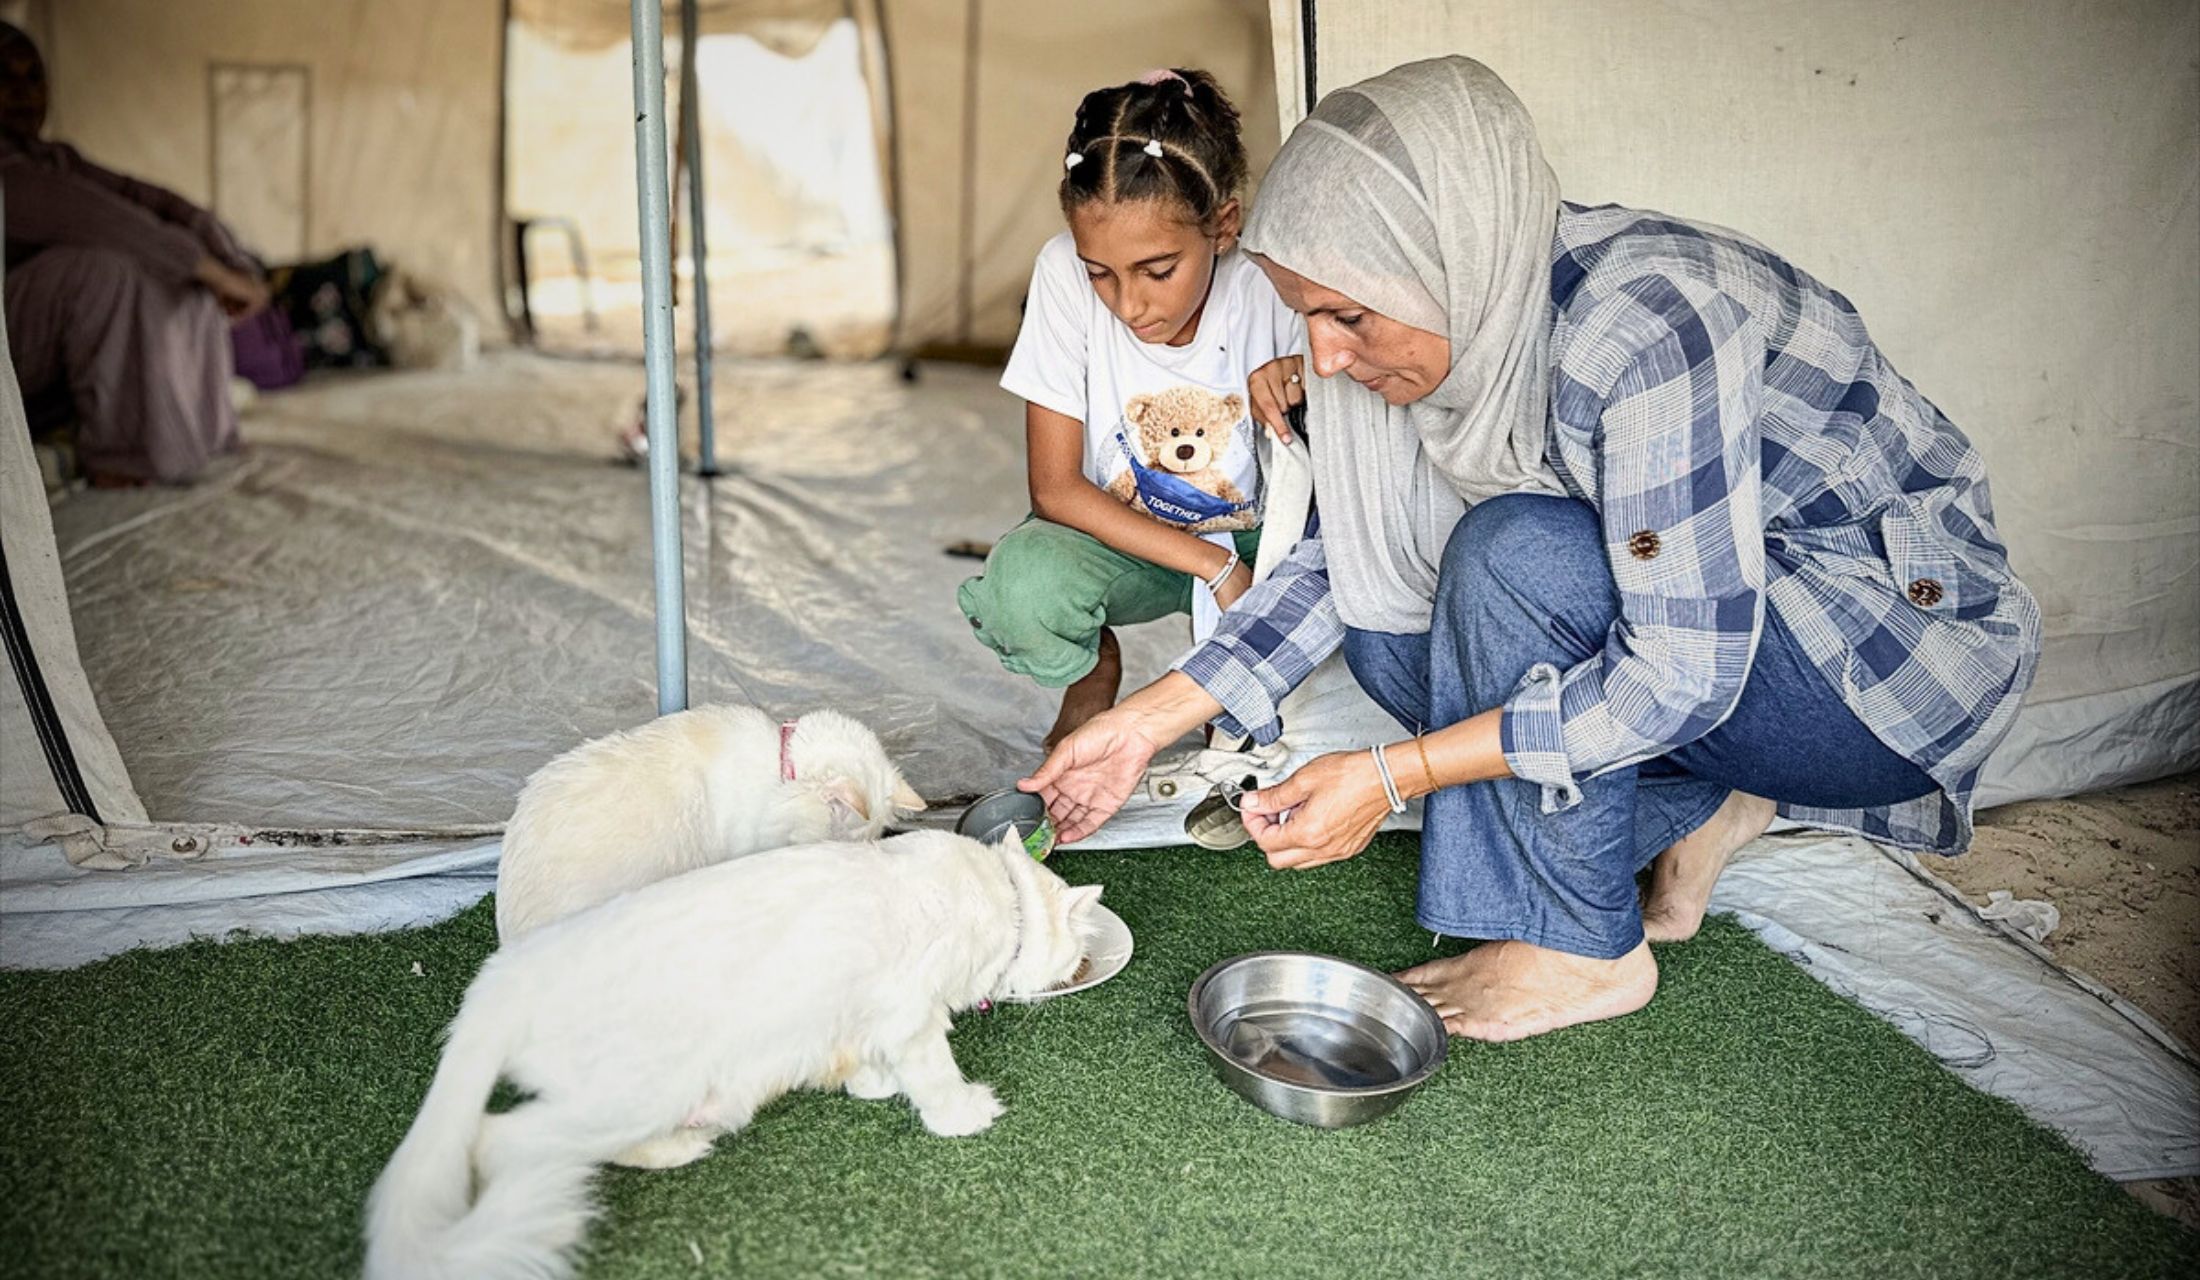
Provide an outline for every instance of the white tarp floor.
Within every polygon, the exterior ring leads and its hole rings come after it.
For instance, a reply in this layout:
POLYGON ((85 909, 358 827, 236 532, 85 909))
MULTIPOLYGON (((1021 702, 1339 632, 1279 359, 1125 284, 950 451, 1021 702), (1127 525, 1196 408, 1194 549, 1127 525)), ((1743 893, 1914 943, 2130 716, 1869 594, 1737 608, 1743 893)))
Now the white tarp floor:
MULTIPOLYGON (((611 462, 613 429, 636 411, 639 366, 502 355, 471 374, 390 374, 330 379, 269 400, 246 421, 253 453, 195 490, 76 495, 53 510, 86 670, 152 818, 256 827, 444 829, 501 822, 526 774, 571 744, 648 718, 655 705, 645 486, 641 472, 611 462)), ((952 591, 977 565, 941 553, 950 541, 992 538, 1024 514, 1020 411, 985 371, 930 365, 913 385, 888 365, 724 364, 718 374, 721 457, 733 475, 685 490, 692 700, 748 701, 782 714, 833 704, 873 723, 919 789, 936 798, 1004 785, 1035 761, 1053 697, 1005 671, 969 636, 952 591)), ((1980 1088, 2007 1097, 2075 1142, 2109 1176, 2130 1179, 2200 1174, 2200 1070, 2168 1035, 1985 926, 1866 841, 1792 835, 1759 842, 1726 878, 1716 902, 1826 983, 1889 1019, 1980 1088)), ((493 887, 495 845, 473 837, 314 852, 258 846, 123 872, 79 871, 46 846, 0 838, 0 966, 50 968, 238 929, 281 936, 390 929, 445 918, 493 887)), ((1180 843, 1183 800, 1138 802, 1107 832, 1115 848, 1180 843)), ((1161 623, 1124 636, 1129 681, 1156 675, 1186 640, 1182 623, 1161 623)))
MULTIPOLYGON (((645 476, 615 463, 614 427, 634 414, 642 382, 638 365, 505 356, 470 375, 394 374, 335 379, 268 400, 246 423, 254 452, 220 478, 188 491, 80 495, 55 508, 56 538, 79 627, 83 662, 152 817, 298 826, 425 827, 504 820, 520 782, 549 757, 582 740, 646 720, 657 706, 645 476)), ((955 610, 954 586, 977 565, 941 554, 954 539, 989 539, 1024 514, 1020 430, 990 378, 964 369, 932 369, 911 389, 889 365, 726 365, 718 383, 721 459, 735 474, 684 489, 692 702, 744 701, 789 714, 818 705, 845 706, 879 730, 921 792, 948 795, 1004 780, 1030 761, 1051 709, 1043 692, 1000 671, 955 610)), ((1156 634, 1131 647, 1146 671, 1164 662, 1172 640, 1156 634)))

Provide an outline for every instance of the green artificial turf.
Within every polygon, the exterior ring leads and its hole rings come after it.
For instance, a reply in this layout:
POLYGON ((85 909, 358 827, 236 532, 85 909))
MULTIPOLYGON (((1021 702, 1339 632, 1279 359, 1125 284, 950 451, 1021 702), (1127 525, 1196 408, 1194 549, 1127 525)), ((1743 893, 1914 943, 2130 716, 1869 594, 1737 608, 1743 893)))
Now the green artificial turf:
MULTIPOLYGON (((2009 1105, 1970 1090, 1892 1028, 1836 997, 1728 921, 1660 954, 1664 988, 1643 1014, 1504 1047, 1455 1042, 1447 1068, 1397 1114, 1357 1130, 1318 1132, 1260 1114, 1213 1078, 1187 1022, 1183 995, 1199 971, 1223 955, 1268 948, 1315 949, 1393 967, 1428 957, 1432 940, 1410 922, 1414 843, 1390 836, 1361 858, 1307 874, 1274 875, 1248 853, 1059 854, 1056 865, 1073 881, 1098 880, 1137 936, 1137 958, 1117 980, 1070 1000, 966 1016, 952 1041, 966 1073, 997 1087, 1008 1109, 991 1133, 957 1141, 928 1136, 905 1105, 806 1093, 776 1105, 702 1161, 674 1172, 607 1171, 583 1272, 596 1277, 771 1276, 1903 1276, 2162 1275, 2200 1272, 2200 1239, 2140 1206, 2009 1105)), ((436 1060, 436 1036, 494 939, 486 903, 441 926, 399 935, 277 943, 259 940, 128 955, 68 974, 0 974, 0 1272, 18 1276, 331 1276, 357 1273, 359 1206, 412 1117, 436 1060)))

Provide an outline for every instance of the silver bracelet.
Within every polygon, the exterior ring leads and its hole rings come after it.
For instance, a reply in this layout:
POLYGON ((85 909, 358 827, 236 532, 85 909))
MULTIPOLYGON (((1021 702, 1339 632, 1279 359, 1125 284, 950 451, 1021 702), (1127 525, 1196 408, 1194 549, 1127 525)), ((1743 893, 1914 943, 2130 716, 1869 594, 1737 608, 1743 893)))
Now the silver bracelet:
POLYGON ((1387 762, 1382 744, 1377 744, 1370 749, 1378 771, 1387 802, 1393 814, 1401 814, 1406 811, 1407 805, 1398 788, 1387 762))
POLYGON ((1210 591, 1218 593, 1230 575, 1240 563, 1240 554, 1232 548, 1224 564, 1212 578, 1206 580, 1205 584, 1209 587, 1210 591))

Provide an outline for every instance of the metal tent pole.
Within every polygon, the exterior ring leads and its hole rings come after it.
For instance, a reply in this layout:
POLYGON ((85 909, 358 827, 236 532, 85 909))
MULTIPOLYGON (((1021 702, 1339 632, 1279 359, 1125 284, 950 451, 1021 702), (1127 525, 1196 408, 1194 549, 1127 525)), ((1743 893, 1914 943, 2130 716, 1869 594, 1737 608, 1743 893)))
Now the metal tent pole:
POLYGON ((698 473, 706 478, 718 475, 713 410, 712 336, 707 268, 706 227, 700 103, 698 85, 698 0, 682 0, 680 14, 682 44, 680 104, 685 151, 691 268, 691 303, 693 307, 699 447, 698 473))
POLYGON ((632 59, 646 369, 646 425, 657 635, 659 714, 681 711, 687 706, 686 638, 681 530, 669 233, 670 204, 665 123, 661 0, 631 0, 632 59))

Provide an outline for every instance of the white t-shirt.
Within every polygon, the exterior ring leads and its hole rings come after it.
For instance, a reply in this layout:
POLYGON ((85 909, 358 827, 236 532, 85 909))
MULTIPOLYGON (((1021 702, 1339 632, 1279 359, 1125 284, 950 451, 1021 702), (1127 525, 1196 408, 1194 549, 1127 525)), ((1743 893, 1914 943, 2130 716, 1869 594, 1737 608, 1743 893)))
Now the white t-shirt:
POLYGON ((1093 287, 1069 232, 1050 239, 1037 257, 1021 329, 1000 385, 1015 395, 1084 423, 1084 475, 1124 499, 1157 519, 1202 532, 1257 525, 1261 490, 1257 430, 1246 403, 1248 375, 1274 359, 1303 351, 1304 324, 1280 299, 1261 270, 1240 250, 1216 259, 1214 280, 1193 341, 1182 347, 1143 343, 1109 311, 1093 287))

